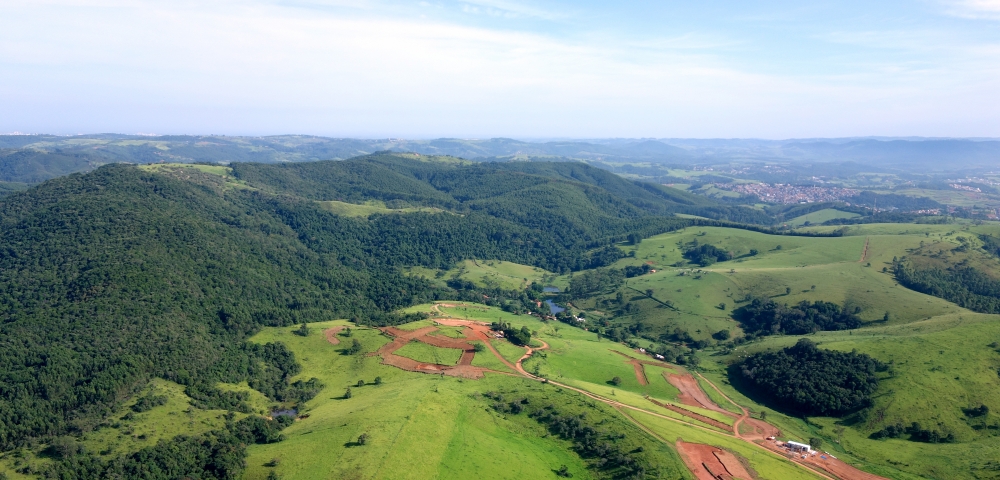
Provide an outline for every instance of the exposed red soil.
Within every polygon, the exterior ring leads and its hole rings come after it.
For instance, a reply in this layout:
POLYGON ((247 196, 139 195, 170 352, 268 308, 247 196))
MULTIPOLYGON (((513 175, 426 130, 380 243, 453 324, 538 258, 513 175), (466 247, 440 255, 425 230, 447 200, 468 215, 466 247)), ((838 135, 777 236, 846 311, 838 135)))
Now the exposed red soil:
POLYGON ((763 442, 755 442, 790 459, 822 471, 837 478, 845 480, 888 480, 883 477, 877 475, 862 471, 842 461, 822 452, 818 452, 814 455, 806 454, 794 454, 781 447, 781 442, 764 440, 763 442))
POLYGON ((648 397, 646 398, 654 404, 661 407, 675 412, 705 424, 714 426, 726 431, 732 431, 733 427, 717 420, 708 417, 680 407, 675 405, 663 403, 648 397))
POLYGON ((640 385, 645 386, 649 384, 643 365, 652 365, 664 368, 673 369, 671 365, 661 362, 637 359, 617 350, 611 349, 610 351, 626 358, 628 363, 630 363, 633 367, 636 378, 640 385))
POLYGON ((637 380, 640 385, 645 386, 649 384, 649 383, 645 374, 644 368, 642 364, 634 361, 629 363, 633 365, 635 375, 637 380))
POLYGON ((680 391, 678 399, 683 404, 699 407, 719 412, 734 418, 739 418, 737 414, 730 412, 715 404, 701 388, 696 379, 691 374, 670 374, 663 372, 664 378, 672 385, 680 391))
POLYGON ((713 452, 714 455, 725 468, 728 473, 734 478, 743 479, 753 479, 752 475, 748 472, 744 466, 734 454, 726 450, 719 449, 713 452))
POLYGON ((337 335, 347 327, 341 326, 337 326, 326 330, 324 332, 327 341, 333 345, 339 345, 340 341, 337 335))
POLYGON ((859 263, 861 263, 865 261, 868 255, 870 238, 866 236, 866 239, 862 254, 859 263))
MULTIPOLYGON (((463 338, 454 338, 441 335, 432 335, 439 327, 429 326, 413 330, 405 330, 394 327, 385 327, 380 329, 386 334, 392 336, 393 340, 368 356, 381 355, 383 364, 414 372, 446 375, 474 379, 483 378, 486 371, 493 371, 486 368, 473 366, 472 363, 476 354, 472 341, 482 341, 493 354, 512 370, 517 371, 517 367, 502 357, 489 341, 494 338, 488 323, 450 318, 434 319, 437 324, 448 326, 463 326, 463 338), (463 350, 457 365, 443 365, 420 362, 393 353, 411 341, 417 341, 441 348, 449 348, 463 350)), ((440 304, 446 308, 450 305, 440 304)))
POLYGON ((725 480, 729 479, 754 480, 732 454, 711 445, 689 443, 678 440, 675 445, 686 465, 698 480, 725 480))

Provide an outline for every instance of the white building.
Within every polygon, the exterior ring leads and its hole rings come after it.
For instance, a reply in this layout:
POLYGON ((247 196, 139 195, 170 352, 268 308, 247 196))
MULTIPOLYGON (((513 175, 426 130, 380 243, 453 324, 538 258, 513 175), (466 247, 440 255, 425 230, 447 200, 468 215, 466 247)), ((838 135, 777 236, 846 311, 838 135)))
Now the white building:
POLYGON ((812 451, 810 445, 791 441, 786 442, 786 447, 795 452, 800 452, 809 453, 812 451))

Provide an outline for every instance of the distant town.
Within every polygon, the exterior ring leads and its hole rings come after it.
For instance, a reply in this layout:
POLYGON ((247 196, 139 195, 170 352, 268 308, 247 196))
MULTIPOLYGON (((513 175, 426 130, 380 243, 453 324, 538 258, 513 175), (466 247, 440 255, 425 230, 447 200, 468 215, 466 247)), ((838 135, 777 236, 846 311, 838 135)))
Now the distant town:
POLYGON ((716 188, 732 191, 746 195, 755 196, 765 202, 772 203, 788 204, 839 201, 858 195, 860 190, 846 188, 830 187, 800 186, 784 184, 749 183, 745 184, 715 183, 716 188))

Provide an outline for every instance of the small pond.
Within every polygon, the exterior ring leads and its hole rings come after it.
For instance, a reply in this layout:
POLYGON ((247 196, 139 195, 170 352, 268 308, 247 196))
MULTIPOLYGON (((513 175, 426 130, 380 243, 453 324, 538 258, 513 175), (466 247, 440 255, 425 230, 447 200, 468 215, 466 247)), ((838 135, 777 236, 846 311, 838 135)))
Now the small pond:
POLYGON ((550 313, 554 315, 559 313, 565 311, 565 308, 560 307, 552 302, 552 300, 545 300, 545 302, 548 306, 550 310, 550 313))

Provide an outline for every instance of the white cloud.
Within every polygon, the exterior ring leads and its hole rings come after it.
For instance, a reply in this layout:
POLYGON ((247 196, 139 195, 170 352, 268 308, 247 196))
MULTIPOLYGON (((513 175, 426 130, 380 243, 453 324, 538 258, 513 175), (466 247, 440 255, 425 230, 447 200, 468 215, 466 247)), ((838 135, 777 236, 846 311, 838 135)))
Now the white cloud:
POLYGON ((495 16, 514 17, 534 17, 549 20, 564 18, 565 14, 558 13, 528 5, 504 0, 463 0, 465 12, 476 13, 484 12, 495 16))
POLYGON ((1000 20, 1000 0, 954 0, 946 3, 946 7, 949 14, 964 18, 1000 20))
MULTIPOLYGON (((326 1, 335 11, 235 0, 219 3, 106 2, 98 6, 80 1, 8 4, 0 8, 0 130, 65 131, 143 131, 205 133, 311 133, 337 135, 410 136, 751 136, 774 137, 868 134, 955 134, 922 130, 948 121, 991 119, 1000 102, 984 72, 973 78, 937 70, 870 68, 864 74, 814 75, 772 75, 739 69, 712 51, 730 40, 695 34, 626 42, 607 37, 571 41, 541 34, 469 26, 384 13, 384 6, 361 1, 326 1)), ((999 127, 994 120, 967 134, 996 135, 999 127)), ((983 51, 975 58, 996 58, 993 51, 983 51)))

